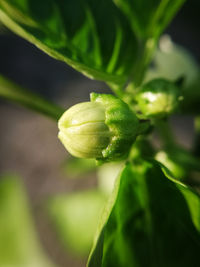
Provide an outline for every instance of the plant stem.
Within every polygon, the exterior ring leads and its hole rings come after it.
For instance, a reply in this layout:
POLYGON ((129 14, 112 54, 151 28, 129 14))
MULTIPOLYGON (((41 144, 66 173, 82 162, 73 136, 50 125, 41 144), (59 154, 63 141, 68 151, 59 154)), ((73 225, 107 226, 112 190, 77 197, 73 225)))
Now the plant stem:
POLYGON ((115 83, 111 83, 107 82, 107 84, 116 96, 122 99, 124 94, 124 92, 122 88, 122 86, 114 84, 115 83))
POLYGON ((144 76, 147 68, 152 58, 152 55, 156 46, 157 40, 152 38, 148 38, 144 40, 139 42, 140 44, 139 43, 140 50, 139 48, 137 59, 132 72, 131 71, 130 79, 129 83, 133 83, 133 85, 129 87, 128 91, 129 90, 132 88, 133 90, 139 86, 140 86, 144 79, 144 76))
POLYGON ((61 107, 43 98, 37 94, 31 92, 15 84, 4 77, 0 75, 0 97, 17 103, 30 109, 34 110, 47 116, 55 120, 58 120, 64 111, 65 110, 61 107))

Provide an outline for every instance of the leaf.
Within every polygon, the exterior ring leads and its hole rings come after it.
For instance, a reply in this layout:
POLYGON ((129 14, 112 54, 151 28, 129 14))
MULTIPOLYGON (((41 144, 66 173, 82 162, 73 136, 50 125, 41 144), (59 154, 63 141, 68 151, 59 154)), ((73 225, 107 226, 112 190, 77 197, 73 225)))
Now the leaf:
POLYGON ((199 266, 200 232, 200 196, 187 187, 169 176, 165 169, 161 170, 160 166, 155 162, 143 162, 143 164, 132 166, 129 164, 126 166, 118 179, 111 203, 107 208, 98 233, 97 238, 89 258, 88 267, 97 267, 101 266, 106 267, 132 267, 137 266, 144 267, 148 266, 153 267, 173 267, 178 266, 187 267, 192 266, 196 267, 199 266))
MULTIPOLYGON (((142 60, 142 65, 149 63, 150 57, 143 48, 147 44, 144 44, 143 39, 151 39, 147 46, 152 50, 155 44, 154 39, 158 37, 184 1, 185 0, 156 0, 146 1, 118 0, 114 1, 110 0, 103 0, 99 1, 89 0, 60 1, 52 0, 0 0, 0 19, 7 27, 22 37, 34 44, 48 54, 55 58, 65 62, 88 77, 107 82, 115 91, 126 83, 129 76, 133 74, 133 68, 137 73, 137 65, 142 60)), ((142 67, 138 67, 139 72, 142 67)))
POLYGON ((154 50, 155 50, 157 42, 161 34, 172 19, 185 0, 148 0, 150 1, 142 0, 113 0, 116 4, 124 13, 127 17, 134 33, 135 33, 140 44, 140 46, 137 54, 137 58, 134 66, 133 67, 132 75, 131 79, 134 83, 133 87, 137 87, 143 82, 144 76, 148 66, 152 59, 154 50))
POLYGON ((125 164, 125 162, 123 161, 119 161, 115 162, 112 162, 106 163, 98 167, 97 172, 98 183, 98 187, 102 192, 108 196, 112 193, 114 186, 116 180, 119 175, 125 164))
POLYGON ((3 23, 16 33, 33 43, 48 54, 56 58, 65 62, 84 74, 91 78, 102 80, 119 85, 125 82, 126 78, 130 71, 130 67, 133 63, 137 52, 137 46, 135 38, 127 20, 121 13, 111 0, 94 1, 88 0, 84 1, 80 0, 70 1, 40 0, 26 0, 22 1, 16 0, 0 0, 0 17, 3 23))
POLYGON ((61 195, 50 199, 48 206, 49 213, 58 235, 64 246, 71 249, 72 252, 80 256, 87 255, 92 245, 93 238, 96 230, 100 214, 101 211, 105 202, 105 196, 100 192, 96 190, 89 190, 84 192, 77 192, 72 194, 66 195, 61 195))
POLYGON ((181 87, 182 89, 183 99, 180 103, 180 108, 182 113, 188 114, 199 114, 200 110, 199 107, 200 89, 199 91, 200 83, 200 70, 199 66, 189 51, 182 47, 174 43, 168 35, 163 35, 160 39, 159 43, 159 47, 154 54, 153 63, 153 67, 150 67, 146 73, 145 82, 147 82, 155 78, 159 78, 160 77, 175 81, 181 77, 185 78, 181 87))
POLYGON ((58 120, 64 111, 65 110, 36 94, 24 89, 10 81, 4 77, 0 75, 0 97, 1 97, 19 104, 29 108, 29 109, 34 110, 38 112, 48 116, 54 119, 58 120))
POLYGON ((155 78, 160 78, 160 77, 174 81, 180 78, 180 77, 184 77, 184 84, 183 82, 184 87, 191 87, 195 81, 199 78, 199 67, 197 63, 189 51, 173 42, 169 36, 165 34, 160 38, 159 42, 159 46, 154 54, 153 63, 153 67, 149 68, 146 74, 145 81, 149 81, 155 78))
POLYGON ((153 38, 151 37, 158 38, 168 24, 172 19, 178 10, 185 1, 186 0, 148 0, 150 1, 142 0, 134 0, 136 1, 128 0, 114 0, 115 3, 122 9, 124 13, 129 19, 133 30, 140 39, 153 38))
POLYGON ((187 179, 185 180, 186 182, 188 178, 188 174, 193 171, 198 172, 200 172, 200 163, 199 159, 195 157, 188 151, 178 146, 174 146, 170 148, 169 148, 164 151, 160 151, 155 155, 155 159, 160 162, 169 169, 173 176, 175 178, 184 181, 181 179, 187 179))
POLYGON ((30 212, 27 198, 24 187, 18 177, 11 175, 4 175, 0 177, 0 212, 1 216, 0 223, 0 266, 5 267, 31 267, 35 266, 40 267, 50 267, 54 266, 46 256, 43 251, 36 235, 34 226, 30 212))

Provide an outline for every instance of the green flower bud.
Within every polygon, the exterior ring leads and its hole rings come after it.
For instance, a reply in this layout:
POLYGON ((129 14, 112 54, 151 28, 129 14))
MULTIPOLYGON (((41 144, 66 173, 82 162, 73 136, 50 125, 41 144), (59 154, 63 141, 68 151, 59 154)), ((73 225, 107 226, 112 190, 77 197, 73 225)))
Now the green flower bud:
POLYGON ((158 117, 160 118, 170 114, 175 111, 178 106, 178 103, 181 98, 179 89, 175 84, 164 79, 155 79, 151 81, 142 86, 136 97, 136 99, 138 106, 139 110, 143 113, 144 116, 149 117, 158 117))
POLYGON ((96 158, 104 161, 117 160, 123 158, 129 152, 131 144, 135 141, 139 128, 139 121, 135 114, 131 111, 126 103, 112 95, 91 93, 90 97, 91 101, 77 104, 73 106, 64 113, 58 122, 59 132, 58 137, 69 152, 76 157, 85 158, 96 158))

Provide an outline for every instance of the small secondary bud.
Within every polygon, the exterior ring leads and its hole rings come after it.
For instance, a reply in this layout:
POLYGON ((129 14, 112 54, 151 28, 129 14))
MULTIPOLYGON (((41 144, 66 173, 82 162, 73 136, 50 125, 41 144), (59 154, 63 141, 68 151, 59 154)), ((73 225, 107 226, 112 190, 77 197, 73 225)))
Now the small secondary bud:
POLYGON ((99 94, 92 93, 90 96, 91 102, 80 103, 71 107, 63 114, 58 123, 59 131, 58 137, 69 152, 76 157, 85 158, 95 158, 104 161, 117 160, 122 158, 127 155, 133 142, 134 142, 138 132, 139 121, 135 114, 130 110, 127 104, 113 95, 99 94))
POLYGON ((139 110, 143 113, 144 116, 149 117, 158 117, 160 118, 170 114, 175 111, 178 106, 178 103, 180 99, 180 90, 175 84, 164 79, 155 79, 143 85, 140 89, 140 90, 136 96, 136 100, 138 105, 139 110))

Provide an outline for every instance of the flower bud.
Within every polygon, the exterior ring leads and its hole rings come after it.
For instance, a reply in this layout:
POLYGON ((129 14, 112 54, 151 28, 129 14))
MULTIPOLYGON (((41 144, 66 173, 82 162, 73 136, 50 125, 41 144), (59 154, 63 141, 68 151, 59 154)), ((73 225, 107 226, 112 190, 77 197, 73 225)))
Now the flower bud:
POLYGON ((170 114, 175 111, 178 106, 178 103, 181 98, 180 97, 180 93, 179 89, 175 84, 164 79, 155 79, 151 81, 142 86, 136 97, 136 99, 138 106, 139 109, 145 117, 158 117, 160 118, 170 114))
POLYGON ((76 157, 85 158, 96 158, 104 161, 117 160, 123 158, 129 151, 130 147, 136 138, 139 122, 136 116, 123 101, 112 95, 100 94, 92 93, 90 96, 91 102, 80 103, 71 107, 63 114, 58 123, 59 131, 58 137, 69 152, 76 157))

